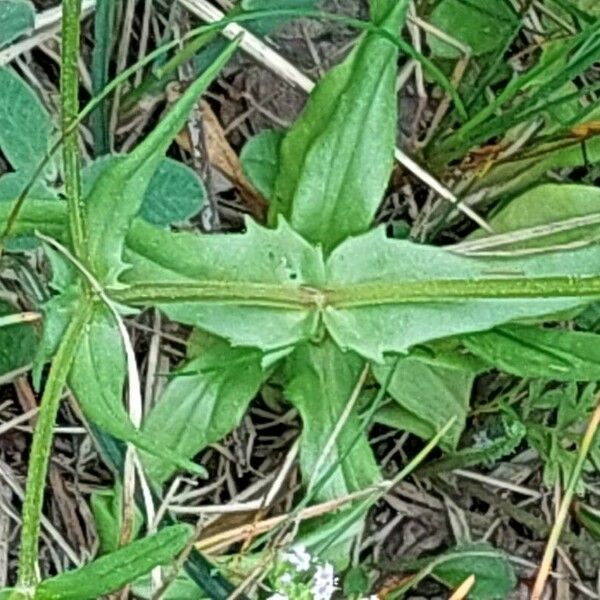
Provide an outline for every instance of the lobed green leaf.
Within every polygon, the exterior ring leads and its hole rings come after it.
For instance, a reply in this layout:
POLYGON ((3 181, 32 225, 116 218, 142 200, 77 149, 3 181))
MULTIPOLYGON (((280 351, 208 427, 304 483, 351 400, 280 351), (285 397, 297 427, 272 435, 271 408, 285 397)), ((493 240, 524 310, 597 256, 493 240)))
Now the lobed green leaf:
POLYGON ((122 294, 122 298, 135 296, 138 288, 147 299, 146 304, 155 304, 171 318, 200 328, 230 340, 235 345, 252 346, 268 351, 290 346, 313 336, 319 317, 304 288, 324 286, 324 267, 320 251, 307 243, 282 220, 276 230, 268 230, 248 221, 246 234, 235 235, 222 234, 200 235, 163 231, 137 221, 128 236, 126 258, 132 267, 121 279, 131 288, 122 294))
POLYGON ((440 248, 415 244, 407 241, 387 239, 382 228, 349 240, 333 252, 327 264, 327 281, 330 289, 329 304, 324 310, 324 323, 341 348, 352 350, 379 363, 385 352, 403 353, 412 346, 432 340, 459 334, 486 330, 509 321, 542 316, 583 305, 600 291, 581 290, 581 297, 577 296, 579 282, 583 286, 587 278, 597 278, 600 261, 600 246, 596 245, 573 251, 557 252, 524 257, 481 259, 458 256, 440 248), (561 278, 562 285, 554 287, 553 278, 561 278))

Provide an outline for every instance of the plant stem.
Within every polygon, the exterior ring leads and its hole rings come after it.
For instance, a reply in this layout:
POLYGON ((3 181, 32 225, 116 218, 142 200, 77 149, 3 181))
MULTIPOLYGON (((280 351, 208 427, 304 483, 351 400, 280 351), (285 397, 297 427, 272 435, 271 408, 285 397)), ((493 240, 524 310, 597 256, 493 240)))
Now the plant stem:
POLYGON ((78 66, 80 35, 81 0, 63 0, 62 34, 61 87, 62 129, 64 138, 63 153, 65 184, 65 191, 68 203, 70 232, 75 254, 78 258, 84 258, 86 245, 85 225, 83 216, 84 208, 81 192, 80 165, 77 129, 72 129, 72 124, 77 121, 79 110, 79 95, 78 66))
POLYGON ((21 546, 19 558, 19 573, 18 586, 24 594, 30 593, 38 581, 37 568, 38 545, 45 483, 51 450, 54 426, 62 394, 79 341, 91 312, 91 302, 84 306, 78 306, 76 312, 67 327, 52 363, 42 398, 32 443, 28 467, 26 490, 23 511, 23 522, 21 536, 21 546))
POLYGON ((319 309, 330 307, 347 309, 395 304, 413 304, 437 302, 448 300, 574 298, 600 298, 600 276, 558 276, 553 277, 483 277, 479 279, 453 279, 415 280, 381 283, 356 283, 321 289, 304 286, 248 282, 206 281, 195 283, 168 282, 168 284, 157 282, 134 283, 127 288, 112 291, 111 295, 116 301, 138 305, 153 303, 163 303, 205 301, 218 301, 260 306, 274 306, 300 310, 308 308, 319 309))

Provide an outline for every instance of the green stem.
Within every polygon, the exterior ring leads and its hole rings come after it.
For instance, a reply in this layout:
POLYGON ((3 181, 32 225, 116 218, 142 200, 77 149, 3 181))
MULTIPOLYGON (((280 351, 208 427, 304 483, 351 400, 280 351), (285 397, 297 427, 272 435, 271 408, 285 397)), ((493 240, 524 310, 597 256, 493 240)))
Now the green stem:
POLYGON ((240 282, 207 281, 200 283, 136 283, 125 289, 112 291, 111 295, 116 301, 137 305, 190 301, 213 301, 262 306, 277 306, 301 310, 307 308, 322 309, 327 307, 344 308, 354 308, 404 303, 408 304, 477 299, 514 299, 600 297, 600 277, 566 277, 503 278, 459 279, 373 283, 361 283, 339 286, 321 290, 309 287, 240 282))
POLYGON ((205 281, 197 283, 183 284, 167 282, 163 283, 134 284, 127 288, 111 291, 110 296, 119 302, 142 305, 150 303, 191 302, 211 301, 216 302, 277 307, 300 310, 319 306, 324 293, 312 288, 248 282, 220 281, 205 281))
POLYGON ((341 286, 327 290, 325 304, 341 308, 355 308, 389 304, 442 302, 448 300, 491 299, 525 299, 595 297, 600 297, 600 277, 554 276, 556 277, 494 277, 475 279, 445 279, 425 281, 415 281, 368 283, 341 286))
POLYGON ((38 580, 37 569, 38 549, 45 483, 51 450, 53 431, 62 393, 77 349, 78 343, 91 313, 91 303, 86 306, 80 306, 67 327, 52 363, 40 405, 29 458, 26 490, 23 511, 23 522, 21 536, 21 546, 19 558, 19 570, 18 587, 23 594, 31 594, 38 580))
POLYGON ((77 121, 79 111, 78 82, 78 67, 80 32, 81 0, 63 0, 62 36, 61 81, 62 129, 64 138, 63 155, 65 182, 65 191, 68 203, 70 231, 75 255, 79 258, 84 258, 86 245, 85 226, 83 217, 84 209, 81 191, 80 166, 77 129, 72 127, 73 123, 77 121))

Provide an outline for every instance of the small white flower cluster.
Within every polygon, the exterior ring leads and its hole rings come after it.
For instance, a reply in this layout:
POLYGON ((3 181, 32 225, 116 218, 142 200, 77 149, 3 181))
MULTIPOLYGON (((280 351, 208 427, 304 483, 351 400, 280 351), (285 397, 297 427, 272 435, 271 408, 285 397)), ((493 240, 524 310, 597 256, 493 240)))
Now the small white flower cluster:
MULTIPOLYGON (((331 600, 338 587, 338 579, 335 574, 333 565, 327 562, 322 563, 314 559, 303 545, 298 545, 279 555, 279 559, 275 564, 270 576, 271 586, 277 592, 269 596, 266 600, 331 600)), ((379 600, 378 595, 371 595, 360 600, 379 600)))
POLYGON ((305 572, 309 570, 311 566, 311 556, 303 545, 298 545, 289 552, 286 552, 281 555, 281 560, 288 563, 300 572, 305 572))
POLYGON ((302 600, 310 598, 312 600, 330 600, 337 588, 338 580, 335 576, 333 564, 327 563, 319 564, 314 560, 304 546, 299 545, 280 555, 280 565, 285 569, 276 576, 277 588, 286 593, 278 592, 270 596, 267 600, 302 600), (309 582, 307 580, 313 567, 314 571, 309 582))
POLYGON ((335 576, 333 567, 330 563, 326 563, 318 566, 312 580, 311 590, 313 595, 313 600, 330 600, 330 599, 335 591, 338 581, 335 576))

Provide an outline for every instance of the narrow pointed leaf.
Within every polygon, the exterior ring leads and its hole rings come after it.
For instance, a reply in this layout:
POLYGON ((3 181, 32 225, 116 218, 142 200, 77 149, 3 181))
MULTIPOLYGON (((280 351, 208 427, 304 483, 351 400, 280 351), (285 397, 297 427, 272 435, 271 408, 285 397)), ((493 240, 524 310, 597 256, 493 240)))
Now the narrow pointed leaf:
MULTIPOLYGON (((593 186, 551 183, 538 186, 513 199, 509 204, 490 219, 489 223, 497 235, 538 226, 555 224, 555 231, 543 236, 506 244, 496 249, 505 250, 552 247, 576 242, 596 240, 600 235, 600 188, 593 186), (561 231, 559 223, 578 218, 582 223, 575 228, 561 231), (589 219, 589 224, 585 224, 584 218, 589 219)), ((469 239, 479 239, 489 237, 486 232, 478 231, 469 239)))
MULTIPOLYGON (((220 440, 240 423, 249 403, 258 391, 262 382, 261 352, 246 348, 232 348, 227 342, 207 335, 200 353, 181 367, 170 382, 144 422, 142 432, 162 446, 170 449, 179 456, 192 458, 209 444, 220 440)), ((150 477, 157 482, 162 482, 173 473, 173 464, 151 455, 143 455, 143 462, 150 477)))
POLYGON ((327 467, 337 461, 341 461, 338 467, 318 493, 317 498, 323 500, 342 497, 353 491, 361 490, 379 480, 379 472, 356 406, 350 413, 339 433, 326 460, 322 460, 323 453, 330 437, 341 419, 364 367, 364 362, 357 354, 343 352, 328 338, 320 344, 302 344, 288 359, 289 380, 285 389, 286 396, 299 411, 303 422, 300 455, 300 461, 305 485, 314 477, 324 476, 327 467), (314 473, 318 462, 321 466, 319 473, 314 473))
POLYGON ((600 381, 600 336, 592 333, 551 329, 514 325, 509 325, 486 332, 462 337, 461 340, 472 353, 487 361, 489 365, 517 376, 532 378, 539 377, 562 381, 600 381))
POLYGON ((233 42, 197 80, 193 82, 180 99, 139 146, 127 156, 123 157, 99 176, 91 190, 86 204, 89 233, 88 249, 90 266, 98 280, 104 283, 114 284, 118 275, 126 266, 122 259, 124 241, 132 220, 139 211, 149 184, 173 139, 182 128, 190 111, 200 96, 214 79, 236 49, 237 44, 233 42))
MULTIPOLYGON (((62 242, 67 241, 67 216, 66 203, 61 201, 54 202, 33 197, 27 199, 21 210, 12 230, 10 240, 14 240, 20 237, 33 237, 37 231, 47 236, 62 242)), ((14 202, 0 200, 0 223, 2 227, 6 224, 9 215, 14 207, 14 202)), ((16 200, 16 196, 12 197, 16 200)))
MULTIPOLYGON (((281 143, 280 165, 270 217, 281 212, 296 230, 313 243, 321 243, 327 252, 348 236, 366 231, 371 223, 385 191, 392 169, 397 116, 395 87, 396 75, 397 47, 381 36, 371 33, 362 37, 356 48, 342 64, 328 72, 312 93, 304 112, 281 143)), ((389 4, 389 9, 383 17, 380 2, 376 13, 382 20, 378 24, 397 36, 405 17, 408 1, 401 1, 389 4)))
POLYGON ((155 534, 134 542, 112 553, 97 559, 85 566, 43 581, 36 590, 35 600, 93 600, 120 589, 128 583, 144 575, 156 566, 170 564, 184 548, 191 538, 193 531, 191 527, 186 525, 174 525, 163 529, 155 534))
POLYGON ((95 311, 93 319, 87 326, 80 340, 75 360, 71 369, 69 383, 86 417, 104 430, 118 439, 129 442, 146 451, 158 455, 183 468, 198 473, 204 473, 202 468, 184 459, 136 429, 131 422, 123 404, 123 391, 126 374, 126 360, 121 338, 113 317, 106 308, 100 308, 95 311))

